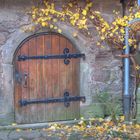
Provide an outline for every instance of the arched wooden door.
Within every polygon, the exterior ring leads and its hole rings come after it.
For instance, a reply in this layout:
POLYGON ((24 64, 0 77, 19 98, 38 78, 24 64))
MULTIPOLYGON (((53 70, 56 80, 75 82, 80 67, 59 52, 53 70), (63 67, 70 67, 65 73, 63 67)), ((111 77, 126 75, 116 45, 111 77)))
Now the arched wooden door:
POLYGON ((59 34, 47 34, 43 33, 39 34, 30 37, 21 43, 18 50, 15 55, 14 63, 15 69, 14 73, 15 81, 15 119, 17 123, 30 123, 50 121, 64 120, 68 120, 72 119, 79 118, 80 104, 80 100, 84 101, 85 97, 79 96, 79 67, 80 57, 84 57, 84 54, 80 54, 73 46, 69 40, 59 34))

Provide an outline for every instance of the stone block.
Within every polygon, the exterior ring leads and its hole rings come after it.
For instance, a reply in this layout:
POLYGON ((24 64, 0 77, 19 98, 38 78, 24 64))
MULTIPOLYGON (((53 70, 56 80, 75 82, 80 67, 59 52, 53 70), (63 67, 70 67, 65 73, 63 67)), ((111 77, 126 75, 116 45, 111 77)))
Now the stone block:
POLYGON ((136 117, 137 123, 139 123, 140 125, 140 115, 136 117))
POLYGON ((14 121, 14 113, 9 113, 7 114, 0 114, 0 125, 9 125, 13 123, 14 121))
POLYGON ((21 138, 25 139, 23 140, 28 139, 32 139, 42 137, 39 135, 41 135, 39 131, 40 130, 31 130, 33 131, 28 130, 25 130, 21 131, 17 133, 16 131, 12 131, 9 135, 9 139, 13 140, 17 139, 15 140, 19 140, 21 138))
POLYGON ((137 104, 140 104, 140 98, 137 98, 137 104))
POLYGON ((138 89, 137 96, 137 102, 140 103, 140 91, 138 89))
POLYGON ((81 111, 80 109, 81 113, 80 111, 81 116, 88 119, 88 118, 97 117, 104 117, 104 113, 103 109, 102 104, 98 103, 94 103, 94 104, 86 106, 81 107, 81 111))
POLYGON ((0 140, 9 140, 8 136, 10 132, 10 130, 4 130, 6 131, 1 131, 0 134, 0 140))
POLYGON ((6 36, 2 33, 0 33, 0 45, 3 45, 4 44, 6 40, 6 36))
POLYGON ((107 70, 100 70, 95 68, 95 71, 93 75, 95 81, 104 82, 105 82, 109 81, 110 77, 110 70, 106 69, 107 70))
POLYGON ((109 60, 111 64, 112 60, 112 56, 113 57, 111 53, 108 51, 101 51, 96 55, 95 60, 97 63, 101 63, 104 64, 104 62, 110 63, 109 62, 109 60))
POLYGON ((0 63, 0 73, 4 72, 3 71, 2 65, 0 63))
POLYGON ((137 113, 140 117, 140 103, 138 103, 137 106, 137 113))
POLYGON ((91 91, 94 97, 94 94, 106 92, 108 89, 108 85, 102 82, 97 82, 93 84, 92 83, 91 91))

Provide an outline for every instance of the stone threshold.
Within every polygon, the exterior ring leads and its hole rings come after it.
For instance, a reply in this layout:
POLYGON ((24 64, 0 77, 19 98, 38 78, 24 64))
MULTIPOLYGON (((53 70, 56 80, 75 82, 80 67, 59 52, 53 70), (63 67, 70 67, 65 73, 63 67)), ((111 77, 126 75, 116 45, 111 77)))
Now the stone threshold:
POLYGON ((61 121, 53 122, 41 123, 27 124, 20 124, 12 125, 0 126, 0 130, 6 130, 21 129, 34 129, 45 128, 49 127, 49 126, 57 123, 60 124, 69 125, 78 123, 80 120, 71 120, 67 121, 61 121))

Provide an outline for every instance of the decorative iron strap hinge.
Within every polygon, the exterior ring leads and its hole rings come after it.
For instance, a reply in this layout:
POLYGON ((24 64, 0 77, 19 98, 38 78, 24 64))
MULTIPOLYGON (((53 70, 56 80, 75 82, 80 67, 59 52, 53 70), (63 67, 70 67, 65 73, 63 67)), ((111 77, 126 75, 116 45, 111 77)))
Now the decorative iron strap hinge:
POLYGON ((70 59, 75 58, 82 58, 80 57, 85 58, 85 54, 81 53, 71 53, 73 54, 69 53, 69 49, 67 48, 66 47, 63 51, 63 54, 57 55, 52 55, 38 56, 33 56, 19 55, 18 57, 18 61, 25 61, 31 59, 64 59, 64 64, 68 65, 70 62, 69 58, 70 59))
POLYGON ((65 92, 64 95, 64 97, 58 98, 54 98, 40 99, 26 100, 20 100, 19 103, 21 107, 24 106, 31 104, 35 104, 44 103, 48 104, 49 103, 59 103, 64 102, 64 106, 67 107, 71 106, 70 105, 70 102, 76 101, 80 101, 85 102, 86 99, 85 96, 69 96, 69 92, 65 92))

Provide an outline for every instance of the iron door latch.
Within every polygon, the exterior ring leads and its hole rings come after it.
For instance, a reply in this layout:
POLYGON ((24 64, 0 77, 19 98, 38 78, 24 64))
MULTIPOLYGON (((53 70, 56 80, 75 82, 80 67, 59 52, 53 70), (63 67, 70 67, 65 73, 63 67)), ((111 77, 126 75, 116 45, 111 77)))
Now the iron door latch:
POLYGON ((69 92, 65 92, 64 95, 64 97, 56 98, 54 98, 40 99, 24 100, 26 99, 22 100, 20 100, 19 103, 21 107, 24 106, 26 106, 30 104, 34 104, 47 103, 45 104, 52 103, 59 103, 64 102, 64 106, 67 107, 71 106, 70 105, 70 102, 81 101, 84 103, 86 100, 85 96, 71 96, 70 97, 69 92))
POLYGON ((69 49, 67 48, 66 47, 63 51, 63 54, 57 55, 51 55, 37 56, 33 56, 19 55, 18 57, 18 61, 24 61, 34 59, 64 59, 64 64, 68 65, 70 63, 70 59, 75 58, 76 59, 77 58, 81 58, 85 59, 85 54, 81 53, 69 53, 69 49))

